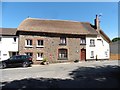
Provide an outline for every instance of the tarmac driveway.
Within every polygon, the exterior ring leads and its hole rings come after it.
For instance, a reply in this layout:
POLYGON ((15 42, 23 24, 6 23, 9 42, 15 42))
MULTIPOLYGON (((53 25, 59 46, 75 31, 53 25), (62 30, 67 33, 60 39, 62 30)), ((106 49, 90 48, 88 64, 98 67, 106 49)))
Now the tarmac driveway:
POLYGON ((0 71, 2 72, 1 75, 1 85, 3 89, 8 88, 22 89, 27 88, 119 88, 120 71, 120 67, 117 59, 113 61, 93 61, 74 63, 61 63, 57 64, 41 65, 33 65, 32 67, 24 68, 13 68, 1 69, 0 71))

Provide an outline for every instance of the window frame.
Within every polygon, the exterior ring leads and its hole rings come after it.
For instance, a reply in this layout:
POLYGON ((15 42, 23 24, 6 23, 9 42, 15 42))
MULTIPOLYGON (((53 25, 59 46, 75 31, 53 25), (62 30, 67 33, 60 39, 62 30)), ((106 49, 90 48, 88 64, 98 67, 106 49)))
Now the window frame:
POLYGON ((90 47, 95 47, 95 39, 90 39, 90 47))
POLYGON ((87 38, 84 37, 80 38, 80 45, 86 45, 86 39, 87 38))
POLYGON ((91 53, 90 56, 90 58, 94 58, 94 51, 89 52, 91 53))
POLYGON ((2 42, 2 37, 0 37, 0 42, 2 42))
POLYGON ((43 60, 44 56, 43 52, 39 52, 38 51, 36 60, 43 60))
POLYGON ((25 52, 25 55, 29 55, 27 56, 33 57, 33 53, 33 52, 25 52), (31 53, 32 55, 32 56, 30 55, 31 53))
POLYGON ((13 37, 14 43, 18 42, 17 41, 17 37, 13 37))
POLYGON ((26 39, 25 42, 25 47, 33 47, 33 40, 31 39, 26 39), (28 42, 28 40, 29 40, 29 41, 28 42), (30 43, 30 41, 31 41, 31 42, 30 43))
POLYGON ((60 44, 58 45, 66 45, 67 44, 67 40, 66 37, 60 37, 60 44))
POLYGON ((44 40, 42 39, 38 39, 36 42, 36 47, 42 47, 40 48, 44 47, 44 40), (41 45, 39 45, 39 41, 38 43, 39 40, 41 45), (42 42, 41 43, 41 41, 42 41, 42 42))
POLYGON ((68 50, 66 49, 58 49, 58 60, 68 60, 68 50), (64 51, 65 51, 65 52, 64 53, 64 51))

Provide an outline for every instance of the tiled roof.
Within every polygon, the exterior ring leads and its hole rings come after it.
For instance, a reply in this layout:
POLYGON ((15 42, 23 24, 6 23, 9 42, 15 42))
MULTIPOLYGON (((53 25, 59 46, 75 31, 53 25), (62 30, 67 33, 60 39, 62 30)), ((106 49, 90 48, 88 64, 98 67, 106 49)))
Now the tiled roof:
POLYGON ((102 37, 109 43, 111 42, 110 38, 103 32, 104 31, 100 29, 99 32, 102 37))
POLYGON ((21 23, 17 29, 19 30, 17 31, 25 31, 40 32, 54 33, 67 34, 73 34, 88 35, 97 35, 97 34, 96 30, 92 27, 90 23, 86 22, 81 22, 71 21, 55 20, 47 20, 43 19, 42 21, 42 19, 28 18, 26 19, 21 23))
POLYGON ((16 35, 17 29, 18 28, 0 28, 0 35, 16 35))

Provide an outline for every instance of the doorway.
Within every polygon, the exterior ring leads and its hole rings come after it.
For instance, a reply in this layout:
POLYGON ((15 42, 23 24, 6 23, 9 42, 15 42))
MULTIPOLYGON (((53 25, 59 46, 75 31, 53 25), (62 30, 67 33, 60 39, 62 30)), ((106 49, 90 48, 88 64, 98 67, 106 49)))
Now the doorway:
POLYGON ((86 58, 86 49, 81 49, 81 55, 80 53, 81 57, 81 60, 84 60, 85 62, 86 58))

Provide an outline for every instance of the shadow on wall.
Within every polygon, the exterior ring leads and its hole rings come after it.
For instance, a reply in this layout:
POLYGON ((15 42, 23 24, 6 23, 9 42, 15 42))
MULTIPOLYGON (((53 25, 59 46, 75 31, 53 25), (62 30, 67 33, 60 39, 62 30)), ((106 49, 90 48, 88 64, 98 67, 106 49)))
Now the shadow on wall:
POLYGON ((22 90, 26 88, 28 89, 32 89, 47 88, 47 89, 52 88, 120 88, 119 82, 120 78, 120 67, 118 66, 106 66, 100 67, 101 66, 97 67, 79 67, 75 70, 70 72, 69 75, 70 75, 72 79, 63 79, 65 80, 61 79, 47 78, 30 78, 19 80, 15 80, 11 82, 2 82, 2 90, 15 89, 22 90))

